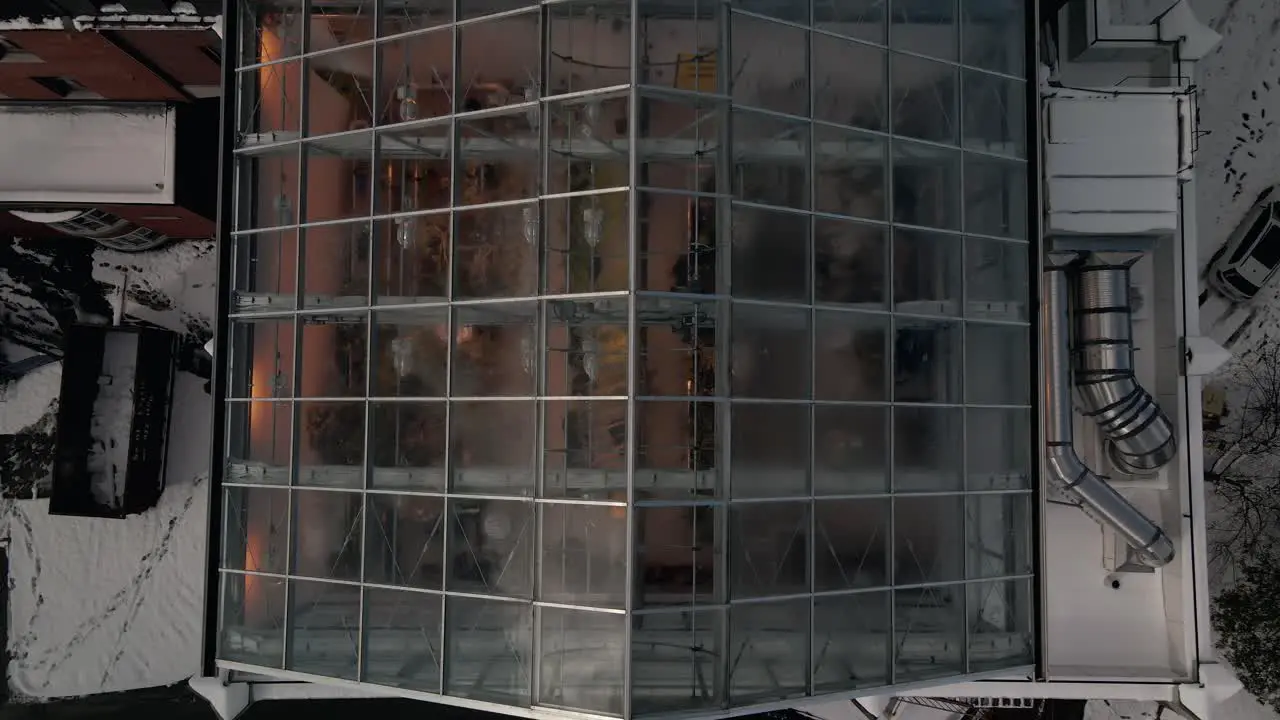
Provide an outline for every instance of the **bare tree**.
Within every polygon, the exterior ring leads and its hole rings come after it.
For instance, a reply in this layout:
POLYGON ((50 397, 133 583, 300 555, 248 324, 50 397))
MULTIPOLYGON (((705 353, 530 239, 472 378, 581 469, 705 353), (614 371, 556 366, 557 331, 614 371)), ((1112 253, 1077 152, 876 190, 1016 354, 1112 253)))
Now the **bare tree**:
POLYGON ((1252 556, 1271 540, 1271 536, 1280 521, 1280 342, 1269 340, 1240 357, 1226 383, 1233 407, 1230 416, 1217 428, 1206 433, 1206 457, 1205 480, 1213 490, 1209 500, 1214 507, 1209 524, 1210 555, 1215 574, 1220 577, 1242 559, 1252 556))

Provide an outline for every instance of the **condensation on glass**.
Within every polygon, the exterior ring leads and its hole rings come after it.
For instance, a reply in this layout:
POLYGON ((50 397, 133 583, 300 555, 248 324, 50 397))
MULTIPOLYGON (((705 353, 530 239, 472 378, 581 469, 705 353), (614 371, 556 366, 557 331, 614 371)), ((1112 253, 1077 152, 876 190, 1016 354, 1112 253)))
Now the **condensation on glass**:
POLYGON ((1023 1, 707 0, 380 0, 308 3, 254 6, 239 44, 235 262, 218 658, 228 662, 373 684, 406 693, 620 717, 706 711, 1025 666, 1032 662, 1032 464, 1023 1))

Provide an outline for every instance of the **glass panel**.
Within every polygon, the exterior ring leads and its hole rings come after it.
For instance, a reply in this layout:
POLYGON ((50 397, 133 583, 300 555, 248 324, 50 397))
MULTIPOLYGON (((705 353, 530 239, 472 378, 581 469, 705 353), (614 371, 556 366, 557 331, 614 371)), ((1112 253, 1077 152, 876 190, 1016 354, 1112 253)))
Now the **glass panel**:
MULTIPOLYGON (((627 544, 626 539, 626 506, 612 506, 541 503, 542 575, 539 587, 539 599, 550 602, 592 607, 624 607, 626 599, 627 544)), ((617 499, 625 500, 625 492, 617 499)))
POLYGON ((312 227, 299 231, 303 239, 303 306, 309 308, 323 308, 358 307, 368 304, 368 264, 371 239, 369 221, 360 221, 355 223, 312 227))
MULTIPOLYGON (((513 110, 508 109, 460 117, 456 122, 461 152, 459 158, 454 199, 458 205, 471 205, 535 198, 541 190, 541 161, 536 130, 536 117, 526 106, 513 110)), ((480 231, 500 235, 508 242, 529 243, 523 223, 517 224, 495 225, 499 220, 487 220, 480 231)), ((488 209, 489 216, 472 215, 463 216, 469 218, 507 218, 493 213, 508 211, 512 208, 488 209)), ((468 238, 465 227, 460 223, 459 245, 468 238)), ((519 213, 523 208, 513 208, 519 213)))
POLYGON ((890 44, 895 48, 945 59, 955 59, 959 33, 957 0, 892 0, 892 26, 889 30, 890 44))
POLYGON ((710 402, 636 401, 635 406, 636 454, 634 480, 636 497, 655 499, 688 499, 692 497, 719 497, 721 492, 718 468, 722 463, 717 451, 720 444, 718 429, 725 425, 718 419, 723 407, 710 402))
POLYGON ((636 395, 643 397, 688 397, 725 395, 727 389, 718 387, 716 381, 717 353, 716 328, 727 306, 717 302, 646 296, 636 298, 637 318, 636 395))
POLYGON ((456 307, 454 318, 454 338, 451 397, 522 397, 535 395, 538 359, 537 324, 537 304, 530 302, 516 303, 496 303, 456 307))
POLYGON ((532 495, 534 490, 536 446, 536 407, 533 401, 502 401, 452 402, 450 408, 451 465, 453 469, 451 488, 454 492, 511 495, 532 495))
POLYGON ((375 323, 373 369, 374 376, 372 394, 378 397, 445 397, 448 388, 449 312, 447 307, 438 306, 374 312, 375 323))
POLYGON ((734 161, 733 195, 736 199, 759 204, 804 209, 808 209, 810 196, 808 180, 810 125, 806 122, 734 109, 732 124, 734 161))
POLYGON ((292 553, 293 574, 309 577, 357 581, 360 577, 362 517, 363 497, 357 493, 308 490, 294 490, 294 527, 292 553))
POLYGON ((228 487, 226 491, 226 533, 223 548, 223 567, 247 571, 283 574, 286 568, 287 537, 289 525, 289 491, 284 489, 249 487, 228 487))
POLYGON ((812 648, 814 688, 819 692, 881 686, 889 683, 890 647, 890 592, 873 592, 848 595, 815 598, 813 608, 814 635, 812 648))
POLYGON ((625 91, 554 100, 546 103, 549 147, 547 171, 550 193, 581 192, 614 188, 625 188, 629 182, 628 143, 629 100, 625 91))
POLYGON ((816 181, 815 185, 814 210, 825 213, 877 220, 886 219, 887 194, 885 188, 887 145, 885 140, 853 130, 815 124, 814 131, 816 181))
MULTIPOLYGON (((719 248, 717 214, 717 201, 715 197, 653 192, 640 194, 641 214, 637 235, 638 289, 689 294, 714 294, 717 288, 717 253, 719 248)), ((642 300, 651 308, 656 305, 668 305, 675 300, 660 301, 651 298, 642 300)))
POLYGON ((371 403, 372 425, 371 429, 373 466, 369 484, 370 488, 416 491, 443 491, 445 487, 445 459, 447 443, 447 408, 444 402, 405 403, 401 402, 371 403))
POLYGON ((367 316, 362 313, 330 317, 310 315, 300 317, 302 358, 298 392, 299 397, 316 397, 337 398, 366 396, 366 351, 368 327, 367 316))
POLYGON ((972 491, 1030 488, 1032 457, 1031 447, 1032 435, 1028 430, 1031 426, 1031 411, 1017 409, 967 408, 966 423, 969 428, 978 428, 982 431, 966 433, 967 488, 972 491))
POLYGON ((352 680, 357 679, 360 638, 360 588, 355 586, 291 580, 290 587, 289 629, 290 633, 286 669, 328 677, 352 680))
POLYGON ((810 635, 810 600, 804 599, 780 602, 747 604, 731 607, 729 613, 732 663, 729 671, 730 699, 732 704, 740 705, 772 699, 802 696, 806 693, 810 635))
POLYGON ((888 456, 890 427, 888 407, 864 407, 845 405, 816 405, 814 409, 815 473, 813 484, 815 495, 839 495, 887 492, 889 486, 888 456))
MULTIPOLYGON (((537 99, 540 68, 539 44, 542 36, 538 12, 528 12, 460 26, 456 30, 460 63, 457 73, 462 95, 455 99, 455 112, 472 112, 537 99), (501 48, 503 52, 494 52, 494 48, 501 48)), ((462 19, 484 13, 478 8, 487 6, 495 11, 530 5, 529 0, 488 0, 482 4, 463 2, 462 19), (493 7, 506 2, 507 7, 493 7)), ((506 138, 510 133, 499 131, 493 135, 506 138)))
POLYGON ((292 437, 292 403, 260 402, 230 402, 226 405, 229 421, 227 461, 229 465, 240 465, 243 469, 229 468, 224 482, 267 483, 288 483, 287 474, 260 472, 261 467, 278 468, 287 471, 290 464, 292 437))
POLYGON ((365 588, 365 621, 363 632, 365 645, 363 682, 427 692, 439 692, 442 656, 441 638, 443 617, 442 598, 434 595, 385 589, 365 588))
POLYGON ((454 20, 452 0, 416 0, 392 5, 384 5, 380 22, 379 35, 385 37, 430 28, 450 23, 454 20))
POLYGON ((889 354, 888 347, 890 319, 889 315, 820 310, 815 312, 815 381, 814 394, 816 399, 831 401, 883 401, 888 399, 889 354))
POLYGON ((963 253, 964 249, 963 239, 957 235, 895 228, 893 235, 894 287, 894 308, 897 312, 924 315, 958 316, 961 312, 960 301, 964 279, 963 253))
MULTIPOLYGON (((894 553, 893 584, 897 586, 949 581, 962 579, 964 573, 963 510, 964 496, 898 496, 894 502, 894 553)), ((958 630, 960 624, 954 621, 949 625, 958 630)))
POLYGON ((809 473, 811 450, 810 409, 807 404, 791 404, 734 402, 730 405, 732 440, 730 465, 733 469, 731 491, 733 498, 767 497, 772 496, 795 497, 809 494, 809 473))
POLYGON ((626 0, 570 0, 548 6, 549 31, 547 40, 549 44, 548 95, 579 92, 627 84, 630 80, 631 53, 630 36, 630 2, 626 0))
POLYGON ((733 69, 730 94, 735 105, 765 109, 775 112, 804 117, 809 116, 809 101, 807 59, 809 33, 803 29, 735 13, 731 18, 732 54, 730 65, 733 69))
POLYGON ((232 374, 229 390, 229 398, 287 398, 293 395, 294 338, 294 320, 272 320, 248 322, 232 320, 230 329, 232 357, 237 359, 240 371, 232 374))
POLYGON ((445 694, 500 703, 508 705, 526 706, 530 704, 533 624, 533 607, 527 603, 451 596, 446 598, 446 671, 445 694))
POLYGON ((810 508, 808 502, 741 503, 731 506, 730 548, 732 555, 730 569, 733 598, 742 598, 803 593, 810 589, 807 548, 809 544, 810 508))
POLYGON ((627 330, 628 302, 624 296, 581 301, 548 301, 548 315, 546 335, 546 366, 545 393, 554 397, 577 396, 625 396, 628 390, 627 363, 628 334, 627 330))
MULTIPOLYGON (((380 108, 376 121, 380 126, 447 116, 452 111, 451 86, 453 59, 453 36, 447 30, 419 34, 380 43, 382 76, 380 108)), ((431 24, 428 14, 425 23, 415 18, 404 18, 407 8, 384 8, 384 30, 407 30, 431 24)), ((411 4, 421 6, 431 4, 416 2, 411 4)), ((398 163, 392 163, 390 167, 398 169, 398 163)))
POLYGON ((966 578, 1005 577, 1033 572, 1031 553, 1031 498, 1029 494, 991 494, 966 497, 966 544, 969 549, 969 556, 966 563, 966 578))
POLYGON ((1022 244, 966 236, 964 241, 965 249, 966 303, 965 313, 967 317, 1027 321, 1029 296, 1028 247, 1022 244))
MULTIPOLYGON (((295 136, 300 131, 301 109, 302 65, 301 60, 276 61, 283 57, 282 52, 297 56, 300 42, 283 42, 269 30, 263 32, 260 37, 261 61, 273 63, 254 70, 246 71, 239 74, 242 83, 255 83, 257 97, 249 117, 248 127, 243 128, 248 133, 260 133, 269 135, 262 140, 280 140, 295 136), (271 133, 280 133, 271 139, 271 133)), ((296 37, 300 41, 300 33, 296 37)))
POLYGON ((895 53, 891 55, 892 105, 891 116, 893 132, 903 136, 951 144, 957 143, 960 124, 957 120, 959 76, 955 66, 948 64, 895 53))
POLYGON ((284 622, 286 598, 285 580, 266 577, 222 573, 222 604, 218 643, 218 658, 265 667, 282 667, 284 660, 284 622))
POLYGON ((732 255, 733 297, 766 299, 795 302, 807 302, 810 296, 808 273, 810 250, 810 217, 803 213, 770 211, 736 205, 732 209, 732 255))
MULTIPOLYGON (((720 142, 727 117, 727 103, 717 98, 689 93, 677 93, 646 88, 640 93, 641 111, 647 122, 636 131, 641 140, 638 147, 642 185, 679 191, 709 193, 716 192, 715 164, 720 153, 720 142)), ((714 85, 714 65, 711 70, 702 70, 709 76, 705 81, 714 85)), ((658 211, 651 211, 650 216, 659 217, 658 211)), ((727 188, 727 184, 722 179, 721 186, 727 188)))
MULTIPOLYGON (((811 33, 812 59, 811 69, 814 87, 814 118, 821 121, 879 131, 886 130, 887 54, 884 50, 822 33, 811 33)), ((865 24, 844 23, 848 26, 864 28, 865 24)))
POLYGON ((815 577, 814 590, 819 592, 889 586, 889 557, 888 559, 891 510, 890 500, 885 498, 858 500, 820 500, 815 502, 815 577))
POLYGON ((374 304, 397 304, 438 303, 447 300, 451 269, 451 217, 446 211, 374 221, 373 225, 376 268, 373 273, 374 304))
POLYGON ((894 681, 898 684, 961 674, 965 672, 964 624, 965 620, 965 585, 951 585, 947 586, 894 591, 895 610, 894 621, 894 681))
POLYGON ((988 325, 969 321, 965 326, 965 343, 966 353, 965 402, 975 404, 1014 405, 1029 405, 1031 401, 1031 375, 1030 330, 1027 326, 1007 325, 988 325))
POLYGON ((450 555, 447 590, 527 598, 532 596, 533 582, 533 551, 536 541, 533 503, 522 501, 449 499, 450 529, 449 543, 450 555))
POLYGON ((946 229, 958 229, 961 221, 960 212, 961 189, 960 184, 960 152, 900 140, 893 143, 893 219, 900 223, 946 229))
POLYGON ((964 440, 963 411, 958 408, 914 407, 900 405, 894 408, 894 489, 899 492, 940 491, 958 491, 964 489, 963 470, 963 444, 964 440))
MULTIPOLYGON (((253 191, 246 191, 237 209, 236 225, 238 230, 290 226, 298 223, 300 155, 303 147, 297 143, 272 147, 261 155, 237 158, 237 169, 241 177, 252 180, 256 185, 253 191)), ((279 272, 293 275, 296 267, 295 259, 291 257, 286 261, 282 261, 279 272)), ((280 136, 250 136, 258 143, 281 143, 280 136)), ((297 237, 295 232, 289 238, 297 237)))
POLYGON ((963 26, 962 30, 963 44, 961 51, 961 61, 965 64, 993 71, 1022 76, 1025 71, 1025 14, 1027 7, 1024 0, 961 0, 963 26))
POLYGON ((297 232, 293 230, 260 233, 246 236, 238 236, 234 238, 235 253, 234 291, 238 294, 242 293, 265 294, 272 296, 266 306, 246 304, 234 295, 232 312, 247 312, 255 310, 289 310, 295 307, 297 232))
POLYGON ((808 399, 812 397, 811 379, 812 349, 810 314, 807 310, 782 308, 750 304, 734 303, 733 308, 733 342, 731 353, 732 390, 735 397, 794 399, 808 399))
POLYGON ((621 716, 625 689, 623 680, 627 655, 626 640, 626 615, 544 607, 539 610, 541 629, 540 637, 539 704, 621 716))
POLYGON ((1034 664, 1033 606, 1032 579, 997 582, 974 583, 967 586, 969 642, 968 651, 968 672, 975 672, 1034 664))
POLYGON ((312 45, 328 45, 324 54, 306 59, 310 80, 307 99, 305 135, 319 136, 372 127, 378 103, 373 95, 374 49, 371 44, 332 50, 339 42, 343 45, 370 40, 373 32, 372 23, 354 18, 345 18, 336 22, 326 22, 318 18, 313 22, 312 45), (343 39, 338 40, 338 26, 343 39))
POLYGON ((884 306, 888 292, 886 273, 888 260, 889 232, 886 227, 822 218, 815 218, 814 278, 816 303, 864 303, 874 306, 884 306))
POLYGON ((964 226, 967 232, 1002 237, 1025 239, 1027 231, 1027 166, 1021 162, 965 153, 964 161, 964 226))
POLYGON ((600 194, 582 195, 550 199, 543 203, 544 220, 547 226, 545 258, 545 285, 547 293, 591 293, 627 290, 630 281, 629 242, 629 205, 627 192, 609 192, 600 194))
POLYGON ((708 604, 716 600, 715 564, 721 561, 716 541, 717 525, 724 507, 709 505, 689 505, 685 506, 635 507, 635 549, 640 583, 638 603, 646 606, 708 604))
POLYGON ((563 401, 555 400, 542 403, 544 423, 544 496, 604 500, 621 500, 626 498, 626 455, 627 405, 624 400, 608 401, 563 401))
POLYGON ((299 442, 298 458, 299 464, 297 483, 301 485, 353 488, 358 489, 363 486, 365 430, 365 404, 361 401, 341 402, 297 402, 300 421, 302 425, 299 442))
POLYGON ((1025 82, 965 69, 963 73, 963 123, 965 148, 1024 158, 1026 151, 1025 133, 1026 121, 1025 82))
POLYGON ((443 498, 433 497, 384 495, 368 495, 365 549, 365 582, 387 585, 399 585, 438 590, 442 588, 445 563, 444 548, 446 525, 443 498))
POLYGON ((305 170, 303 185, 305 193, 302 212, 297 215, 307 222, 330 221, 369 216, 371 210, 371 199, 368 192, 356 192, 355 178, 368 172, 367 166, 372 158, 374 136, 371 130, 307 142, 303 147, 305 170))
POLYGON ((813 0, 813 23, 815 27, 834 34, 863 40, 880 44, 884 44, 886 40, 885 8, 887 4, 884 0, 813 0))
POLYGON ((725 619, 721 610, 693 610, 632 616, 631 653, 632 711, 634 715, 720 708, 725 700, 721 669, 729 662, 719 649, 725 633, 725 619))
MULTIPOLYGON (((460 21, 516 10, 527 7, 532 4, 537 4, 536 0, 467 0, 456 18, 460 21)), ((513 27, 500 33, 493 33, 491 43, 488 47, 501 46, 506 40, 509 35, 517 35, 521 33, 536 32, 536 27, 531 29, 527 27, 513 27)), ((523 18, 528 16, 519 16, 523 18)))
POLYGON ((894 400, 898 402, 933 403, 957 403, 961 401, 962 347, 961 322, 935 321, 913 318, 895 317, 894 376, 894 400))
POLYGON ((456 212, 455 269, 453 292, 455 299, 514 297, 523 297, 535 294, 538 283, 537 247, 539 219, 539 209, 535 203, 482 208, 456 212))

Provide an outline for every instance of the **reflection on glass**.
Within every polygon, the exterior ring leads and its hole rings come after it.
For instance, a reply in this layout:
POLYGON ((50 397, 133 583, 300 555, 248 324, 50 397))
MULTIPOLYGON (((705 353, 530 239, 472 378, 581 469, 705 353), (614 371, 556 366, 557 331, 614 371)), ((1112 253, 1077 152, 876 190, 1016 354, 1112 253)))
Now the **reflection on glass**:
POLYGON ((968 646, 968 673, 1034 664, 1033 609, 1032 580, 1026 579, 971 584, 967 586, 968 646))
POLYGON ((454 20, 452 0, 414 0, 416 1, 384 6, 379 28, 379 37, 388 37, 447 24, 454 20))
POLYGON ((446 522, 443 497, 380 495, 368 496, 365 547, 365 582, 387 585, 400 585, 437 590, 442 588, 445 562, 444 549, 446 522))
POLYGON ((965 187, 964 191, 965 213, 964 225, 967 232, 1017 239, 1025 239, 1027 228, 1026 175, 1027 171, 1025 163, 986 156, 966 153, 964 159, 965 187))
POLYGON ((373 273, 374 304, 396 305, 427 302, 438 303, 446 300, 449 290, 449 275, 451 271, 451 222, 448 212, 434 213, 374 221, 373 227, 373 244, 377 267, 373 273))
POLYGON ((308 577, 358 581, 360 576, 361 536, 363 501, 359 493, 310 490, 294 490, 293 495, 294 511, 292 555, 292 574, 308 577))
POLYGON ((637 497, 656 499, 689 499, 693 497, 715 497, 722 493, 718 468, 723 465, 717 450, 721 445, 718 433, 722 433, 721 406, 707 402, 655 401, 636 401, 635 406, 636 453, 634 483, 637 497))
MULTIPOLYGON (((300 202, 301 212, 294 210, 299 220, 307 222, 332 221, 368 217, 373 209, 367 181, 361 189, 353 181, 356 176, 368 176, 374 137, 371 130, 310 141, 303 145, 305 172, 302 183, 305 202, 300 202)), ((334 127, 330 132, 345 131, 346 127, 334 127)), ((334 109, 334 113, 345 114, 345 110, 334 109)))
MULTIPOLYGON (((453 52, 453 40, 450 32, 443 30, 394 39, 380 44, 382 77, 380 108, 376 121, 380 126, 447 116, 452 110, 449 82, 452 76, 453 52)), ((418 24, 411 21, 394 23, 401 26, 418 24)))
MULTIPOLYGON (((298 223, 299 171, 299 156, 303 147, 295 142, 275 148, 270 154, 237 158, 237 168, 240 175, 254 178, 257 186, 249 195, 249 200, 238 207, 235 221, 237 230, 246 230, 290 226, 298 223)), ((287 256, 282 256, 279 263, 274 263, 269 271, 295 276, 296 260, 296 232, 286 231, 290 245, 287 256)), ((259 142, 278 142, 279 138, 265 137, 259 142)))
MULTIPOLYGON (((714 169, 717 158, 721 152, 721 144, 727 116, 727 103, 721 99, 693 93, 676 93, 655 88, 645 88, 640 95, 641 109, 648 115, 647 125, 638 129, 640 161, 644 163, 646 175, 643 180, 644 186, 687 192, 716 192, 714 169)), ((713 80, 714 72, 702 71, 713 80)), ((651 215, 658 216, 658 211, 651 211, 651 215)), ((694 65, 681 65, 690 68, 694 65)))
POLYGON ((814 160, 817 177, 815 183, 814 210, 824 213, 879 220, 886 219, 886 195, 885 188, 887 145, 884 140, 852 130, 822 125, 814 125, 814 160))
POLYGON ((733 115, 734 170, 733 193, 736 199, 758 204, 803 209, 809 208, 808 154, 811 137, 810 125, 806 122, 735 109, 733 115))
POLYGON ((568 196, 544 201, 542 218, 546 225, 546 292, 551 294, 625 291, 629 284, 630 263, 628 259, 629 227, 629 206, 627 192, 609 192, 596 194, 568 196))
POLYGON ((969 322, 965 324, 966 371, 965 386, 965 402, 973 404, 1010 405, 1029 405, 1031 401, 1031 336, 1029 327, 1018 325, 1000 325, 969 322))
POLYGON ((884 305, 888 293, 887 271, 889 240, 889 231, 887 227, 815 217, 814 224, 814 263, 815 303, 867 304, 872 307, 884 305))
POLYGON ((368 259, 372 239, 370 222, 363 220, 355 223, 312 227, 299 231, 303 241, 303 306, 311 308, 335 308, 367 305, 368 296, 368 259))
POLYGON ((734 659, 729 672, 729 695, 732 704, 739 705, 805 695, 806 691, 810 633, 810 600, 805 599, 779 602, 757 603, 735 606, 730 609, 730 653, 734 659))
POLYGON ((287 398, 292 396, 294 391, 293 377, 295 338, 294 319, 272 319, 252 322, 232 320, 230 330, 230 347, 235 357, 242 357, 248 360, 249 372, 236 372, 230 380, 228 396, 235 398, 287 398))
POLYGON ((362 313, 332 317, 309 315, 300 317, 302 358, 298 392, 299 397, 339 398, 364 396, 366 392, 366 350, 368 327, 367 317, 362 313))
POLYGON ((899 402, 930 403, 961 403, 962 346, 963 336, 961 323, 953 321, 938 321, 899 316, 894 321, 895 328, 893 353, 894 363, 894 401, 899 402))
POLYGON ((893 220, 899 223, 945 229, 960 229, 960 152, 900 140, 893 143, 893 220))
POLYGON ((960 302, 964 280, 963 253, 963 241, 960 236, 919 230, 895 229, 893 236, 894 276, 894 310, 915 315, 934 315, 957 316, 962 312, 960 302))
POLYGON ((912 56, 896 54, 891 55, 893 108, 892 112, 893 132, 903 136, 951 144, 956 144, 960 124, 957 117, 958 72, 955 66, 912 56))
POLYGON ((948 585, 893 591, 895 607, 894 620, 894 683, 906 683, 960 674, 965 671, 964 612, 966 585, 948 585))
POLYGON ((280 668, 284 662, 284 626, 286 591, 285 580, 258 576, 224 573, 219 577, 222 584, 222 604, 218 643, 218 657, 265 667, 280 668))
POLYGON ((624 296, 581 301, 549 301, 546 340, 546 393, 553 397, 576 396, 625 396, 627 392, 627 300, 624 296))
POLYGON ((963 46, 961 50, 961 61, 967 65, 1021 77, 1025 71, 1025 14, 1027 7, 1023 0, 961 0, 963 46))
POLYGON ((965 436, 968 447, 966 454, 967 470, 967 487, 971 490, 1021 489, 1030 487, 1032 459, 1032 437, 1026 430, 1030 425, 1031 411, 1027 409, 970 408, 965 410, 968 427, 984 428, 983 432, 970 432, 965 436))
POLYGON ((813 608, 814 636, 812 642, 813 678, 816 691, 833 691, 887 685, 890 680, 890 592, 873 592, 815 598, 813 608))
MULTIPOLYGON (((234 290, 238 293, 259 293, 272 295, 270 306, 272 310, 291 310, 295 306, 297 233, 294 229, 236 236, 234 240, 234 290)), ((248 312, 265 308, 246 306, 236 303, 233 312, 248 312)))
POLYGON ((813 483, 815 495, 844 495, 885 492, 889 489, 888 457, 890 425, 888 408, 845 405, 819 405, 814 406, 815 475, 813 483))
POLYGON ((715 599, 715 564, 721 562, 716 540, 716 521, 723 512, 723 507, 708 505, 687 505, 683 506, 641 507, 635 508, 635 550, 639 573, 638 602, 645 606, 707 604, 715 599))
MULTIPOLYGON (((748 15, 733 14, 731 22, 732 73, 730 93, 734 104, 804 117, 809 116, 809 95, 807 61, 809 33, 802 28, 768 21, 748 15)), ((778 3, 769 3, 778 8, 778 3)))
POLYGON ((286 566, 286 554, 289 523, 289 492, 285 489, 250 487, 228 487, 225 500, 226 531, 223 549, 223 567, 254 572, 284 574, 286 566))
POLYGON ((228 425, 227 454, 228 468, 224 482, 286 483, 291 458, 293 405, 289 403, 259 401, 227 403, 228 425))
POLYGON ((539 704, 618 716, 622 713, 626 658, 626 615, 612 614, 545 607, 540 610, 540 633, 539 704))
POLYGON ((963 73, 963 126, 965 135, 963 144, 966 148, 1017 157, 1025 155, 1025 133, 1026 117, 1025 82, 965 69, 963 73))
POLYGON ((877 499, 847 500, 830 499, 817 501, 814 506, 815 544, 814 591, 829 591, 888 586, 890 580, 888 559, 891 510, 889 498, 877 499))
POLYGON ((809 298, 808 275, 809 255, 810 217, 803 213, 770 211, 735 204, 732 213, 732 275, 734 282, 734 296, 739 297, 797 302, 806 302, 809 298))
MULTIPOLYGON (((887 55, 885 50, 824 33, 812 33, 812 69, 814 88, 813 114, 816 120, 871 130, 884 130, 886 121, 887 55)), ((875 0, 861 0, 869 3, 875 0)))
MULTIPOLYGON (((638 284, 640 290, 689 294, 714 294, 717 290, 717 253, 727 236, 717 233, 717 206, 724 201, 708 195, 695 196, 676 193, 651 192, 640 194, 641 206, 646 214, 645 221, 638 230, 638 259, 640 273, 638 284)), ((645 299, 646 304, 655 305, 660 301, 645 299)))
POLYGON ((452 492, 512 495, 532 495, 534 489, 536 446, 536 404, 532 401, 503 400, 454 402, 450 406, 450 444, 452 475, 452 492))
POLYGON ((957 491, 963 489, 963 444, 964 440, 963 411, 957 408, 918 406, 899 406, 894 408, 894 489, 900 492, 923 491, 957 491))
POLYGON ((364 43, 373 38, 372 17, 336 22, 313 18, 310 41, 325 53, 307 59, 310 78, 304 127, 305 135, 318 136, 368 128, 373 125, 378 104, 373 94, 374 60, 374 46, 367 44, 339 48, 339 44, 364 43), (333 28, 340 22, 341 40, 333 28))
POLYGON ((734 498, 808 495, 811 447, 809 406, 802 404, 733 402, 730 407, 732 441, 730 465, 733 469, 731 491, 734 498))
POLYGON ((363 631, 365 641, 363 682, 427 692, 439 692, 442 650, 443 597, 388 589, 366 588, 365 593, 365 620, 363 631))
POLYGON ((725 306, 718 302, 647 296, 637 297, 637 347, 639 351, 635 359, 638 378, 636 394, 642 397, 660 397, 677 398, 726 394, 715 384, 718 352, 716 328, 725 306))
POLYGON ((537 283, 537 227, 541 220, 537 205, 506 205, 455 212, 456 233, 454 252, 455 271, 453 292, 455 299, 522 297, 534 294, 537 283))
POLYGON ((453 326, 452 385, 450 393, 451 397, 521 397, 534 395, 538 369, 537 306, 533 303, 494 303, 459 307, 455 310, 453 326))
POLYGON ((632 616, 631 653, 632 711, 637 715, 716 708, 721 708, 726 696, 719 669, 729 663, 719 650, 727 628, 723 610, 683 610, 632 616))
POLYGON ((816 399, 830 401, 883 401, 888 397, 888 361, 889 315, 824 310, 815 312, 815 334, 816 340, 814 394, 816 399))
POLYGON ((963 495, 924 495, 920 496, 898 496, 894 503, 894 555, 893 584, 899 586, 958 580, 963 578, 963 495))
POLYGON ((547 15, 550 25, 548 41, 550 46, 549 75, 549 94, 572 93, 627 84, 630 80, 630 3, 626 0, 568 0, 551 6, 547 15))
POLYGON ((363 484, 365 429, 365 404, 360 401, 341 402, 298 402, 297 409, 302 427, 299 442, 298 457, 299 467, 297 481, 298 485, 315 485, 329 487, 342 487, 359 489, 363 484))
POLYGON ((308 581, 290 580, 289 629, 290 633, 286 669, 327 677, 354 680, 358 677, 359 637, 361 620, 360 607, 360 589, 354 586, 308 581))
POLYGON ((1027 321, 1029 295, 1028 248, 1025 244, 967 236, 964 241, 965 248, 966 304, 965 312, 967 317, 1027 321))
POLYGON ((813 23, 814 27, 835 35, 854 38, 884 45, 886 39, 885 9, 887 4, 882 0, 813 0, 813 23))
POLYGON ((528 706, 531 701, 531 668, 532 662, 533 608, 529 603, 451 596, 446 598, 446 665, 445 694, 518 706, 528 706))
POLYGON ((372 473, 370 479, 370 488, 415 491, 441 491, 445 489, 446 422, 447 410, 444 402, 407 403, 403 402, 371 403, 372 473))
POLYGON ((446 587, 452 591, 529 598, 533 589, 533 550, 536 543, 534 509, 533 503, 521 501, 451 499, 449 503, 450 529, 449 544, 450 548, 449 569, 446 587))
POLYGON ((604 500, 617 500, 626 498, 626 436, 627 405, 624 400, 574 401, 547 400, 542 403, 542 415, 544 424, 544 496, 604 500))
MULTIPOLYGON (((537 99, 540 62, 539 43, 541 36, 538 12, 528 12, 457 26, 458 55, 461 63, 458 68, 461 91, 454 104, 454 113, 473 112, 517 104, 537 99)), ((477 14, 474 10, 468 11, 467 6, 475 7, 477 3, 464 3, 463 16, 477 14)), ((531 4, 525 0, 502 0, 527 7, 531 4)), ((484 6, 493 6, 493 2, 484 2, 484 6)))
POLYGON ((375 312, 373 372, 373 395, 380 397, 444 397, 447 391, 448 373, 447 357, 450 337, 449 314, 447 307, 438 306, 375 312))
POLYGON ((739 303, 732 305, 734 334, 731 355, 732 390, 734 397, 793 399, 807 399, 812 397, 810 379, 812 359, 810 331, 810 313, 804 310, 739 303))
POLYGON ((893 48, 953 61, 956 57, 959 32, 959 25, 956 11, 957 0, 893 0, 892 26, 889 30, 890 43, 893 48))
POLYGON ((969 496, 966 500, 966 544, 969 549, 966 564, 966 579, 1001 577, 1033 573, 1031 550, 1031 495, 1027 494, 993 494, 969 496))
POLYGON ((732 554, 730 565, 732 595, 736 598, 743 598, 802 593, 809 589, 808 560, 810 505, 801 502, 735 504, 730 510, 730 547, 732 554))
POLYGON ((626 507, 616 506, 544 503, 539 505, 541 509, 542 557, 542 575, 538 598, 545 601, 581 606, 621 608, 625 606, 626 572, 626 507))

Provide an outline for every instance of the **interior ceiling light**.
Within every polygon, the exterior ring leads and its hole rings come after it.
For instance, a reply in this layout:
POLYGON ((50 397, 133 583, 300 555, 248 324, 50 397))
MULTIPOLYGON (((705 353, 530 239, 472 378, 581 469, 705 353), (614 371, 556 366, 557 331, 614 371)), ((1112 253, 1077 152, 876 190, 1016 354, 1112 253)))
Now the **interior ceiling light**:
POLYGON ((604 209, 593 203, 591 206, 584 208, 582 213, 584 238, 588 244, 593 248, 597 247, 602 239, 602 235, 604 218, 604 209))
POLYGON ((529 206, 522 209, 522 217, 523 223, 522 230, 524 239, 528 245, 535 245, 538 239, 539 227, 539 220, 537 207, 529 206))

